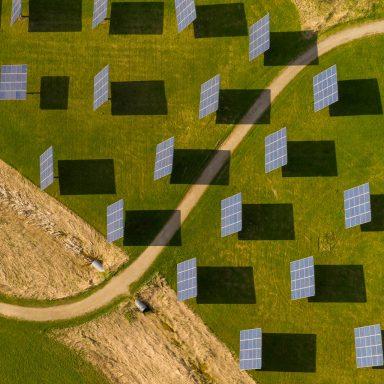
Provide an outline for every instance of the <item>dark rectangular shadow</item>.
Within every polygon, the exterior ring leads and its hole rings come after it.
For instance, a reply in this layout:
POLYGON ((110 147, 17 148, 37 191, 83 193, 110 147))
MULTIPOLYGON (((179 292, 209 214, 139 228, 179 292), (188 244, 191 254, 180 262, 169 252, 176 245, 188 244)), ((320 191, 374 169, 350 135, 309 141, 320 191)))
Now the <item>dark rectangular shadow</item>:
POLYGON ((181 246, 181 220, 180 211, 166 210, 129 210, 131 211, 126 211, 124 235, 124 240, 123 244, 126 246, 143 246, 154 245, 161 246, 165 245, 174 246, 181 246), (152 244, 156 237, 160 231, 168 221, 168 220, 173 218, 173 225, 176 225, 178 229, 172 239, 167 243, 160 239, 152 244))
POLYGON ((59 177, 60 195, 77 195, 100 194, 116 194, 114 167, 114 163, 113 159, 93 159, 91 160, 59 160, 58 165, 59 177))
POLYGON ((40 109, 47 110, 64 110, 68 109, 69 86, 69 82, 70 78, 67 76, 45 76, 41 78, 40 95, 40 109))
POLYGON ((29 0, 29 32, 76 32, 82 30, 82 0, 29 0))
POLYGON ((113 2, 111 6, 110 28, 109 31, 110 34, 136 34, 145 35, 149 34, 154 35, 160 35, 163 33, 164 3, 160 2, 125 2, 119 3, 113 2))
POLYGON ((111 82, 112 115, 167 115, 168 112, 164 81, 131 81, 127 82, 111 82))
POLYGON ((295 240, 295 234, 294 225, 293 204, 242 204, 243 229, 238 234, 238 240, 295 240))
POLYGON ((384 231, 384 195, 382 194, 372 195, 371 193, 370 197, 371 203, 371 222, 364 224, 360 226, 362 232, 373 232, 384 231))
POLYGON ((219 108, 216 114, 216 124, 235 124, 239 123, 248 124, 270 124, 270 116, 271 94, 270 90, 254 89, 255 90, 233 89, 221 89, 219 95, 219 108), (267 109, 261 118, 257 119, 246 114, 255 103, 259 97, 265 98, 268 105, 267 109))
POLYGON ((247 22, 243 3, 233 3, 231 4, 220 4, 196 6, 196 11, 197 17, 194 23, 194 32, 195 38, 223 37, 248 36, 248 31, 247 22))
POLYGON ((316 372, 316 334, 300 334, 278 333, 262 333, 262 370, 267 371, 292 372, 316 372))
POLYGON ((329 106, 329 113, 331 117, 338 116, 372 115, 379 115, 383 114, 380 91, 377 79, 372 78, 370 79, 362 79, 338 81, 339 101, 329 106))
POLYGON ((197 303, 202 304, 252 304, 256 303, 256 298, 254 282, 253 267, 197 267, 197 274, 198 290, 197 303))
POLYGON ((282 177, 325 177, 338 176, 336 153, 336 150, 334 141, 288 141, 287 146, 288 158, 288 162, 286 166, 282 167, 282 177))
POLYGON ((319 62, 318 57, 317 44, 318 36, 316 32, 308 30, 309 31, 279 32, 271 32, 270 37, 270 49, 264 53, 264 66, 306 65, 318 65, 319 62), (295 59, 299 57, 299 55, 306 51, 312 47, 311 55, 306 56, 304 60, 296 61, 295 59))
POLYGON ((230 176, 230 151, 219 150, 181 149, 175 149, 174 152, 173 168, 170 180, 170 184, 194 184, 209 185, 207 184, 216 185, 228 185, 230 176), (205 167, 214 156, 219 156, 223 164, 220 172, 212 181, 199 178, 205 167))
POLYGON ((315 265, 315 296, 308 298, 308 302, 367 302, 366 294, 364 272, 362 265, 315 265))

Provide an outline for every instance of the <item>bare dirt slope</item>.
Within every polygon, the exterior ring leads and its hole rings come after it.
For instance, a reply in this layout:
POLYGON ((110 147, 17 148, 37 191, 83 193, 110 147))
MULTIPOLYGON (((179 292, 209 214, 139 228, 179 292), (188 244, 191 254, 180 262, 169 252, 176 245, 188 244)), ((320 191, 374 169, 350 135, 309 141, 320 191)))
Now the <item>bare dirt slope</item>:
POLYGON ((52 197, 41 191, 33 184, 24 178, 15 170, 0 160, 0 293, 25 298, 48 299, 55 299, 74 295, 102 281, 104 277, 90 266, 89 260, 96 259, 102 259, 107 271, 114 270, 127 260, 127 255, 120 249, 107 243, 102 235, 52 197))
POLYGON ((239 370, 238 364, 227 348, 212 335, 200 319, 183 303, 178 302, 174 291, 160 278, 156 278, 151 285, 143 289, 140 295, 152 308, 151 312, 142 314, 126 305, 122 306, 115 312, 78 327, 55 331, 55 337, 79 352, 94 365, 102 370, 113 383, 120 384, 163 384, 206 383, 249 384, 254 382, 246 373, 239 370))
POLYGON ((306 29, 316 31, 324 30, 340 23, 351 21, 368 16, 373 13, 375 7, 383 7, 383 0, 292 0, 298 8, 300 15, 303 29, 306 29))

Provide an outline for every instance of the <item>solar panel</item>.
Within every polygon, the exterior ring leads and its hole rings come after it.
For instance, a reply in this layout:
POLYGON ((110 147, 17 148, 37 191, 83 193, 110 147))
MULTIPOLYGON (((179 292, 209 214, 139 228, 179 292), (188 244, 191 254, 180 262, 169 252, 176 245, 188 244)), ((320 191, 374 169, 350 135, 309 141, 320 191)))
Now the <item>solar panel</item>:
POLYGON ((107 207, 107 241, 111 243, 112 242, 119 239, 124 237, 124 200, 122 199, 112 204, 107 207))
POLYGON ((383 354, 382 339, 380 323, 375 325, 367 326, 356 328, 354 329, 355 339, 356 363, 358 368, 380 366, 384 365, 383 358, 383 354))
POLYGON ((291 299, 297 299, 315 296, 315 282, 314 265, 314 261, 313 256, 294 261, 290 263, 291 287, 291 299))
POLYGON ((108 0, 94 0, 93 16, 92 25, 92 29, 94 29, 95 28, 105 20, 107 16, 108 0))
POLYGON ((190 298, 197 297, 197 276, 196 257, 177 264, 177 295, 179 301, 183 301, 190 298))
POLYGON ((183 30, 196 19, 196 9, 194 0, 175 0, 176 16, 177 18, 178 32, 181 32, 183 30))
POLYGON ((334 65, 317 75, 313 77, 314 106, 314 111, 316 112, 338 101, 338 94, 337 73, 337 69, 336 65, 334 65))
POLYGON ((249 32, 249 60, 252 61, 260 55, 267 51, 270 47, 270 21, 269 14, 268 14, 262 18, 250 27, 249 32))
POLYGON ((173 164, 174 146, 174 137, 164 141, 157 145, 156 150, 155 168, 154 173, 154 180, 157 180, 163 177, 172 173, 173 164))
POLYGON ((265 172, 267 173, 272 171, 287 164, 288 160, 287 155, 287 135, 286 128, 282 128, 282 129, 270 135, 265 138, 265 172))
POLYGON ((27 67, 26 63, 21 65, 1 65, 0 90, 0 100, 26 100, 27 84, 27 67))
POLYGON ((221 237, 223 237, 242 231, 242 193, 237 194, 232 196, 221 201, 221 237))
POLYGON ((363 224, 371 221, 371 213, 370 194, 370 190, 369 183, 366 183, 348 190, 344 191, 344 199, 345 221, 345 228, 349 228, 363 224))
POLYGON ((108 65, 102 69, 94 78, 94 95, 93 110, 95 110, 101 106, 103 104, 108 101, 109 93, 109 65, 108 65))
POLYGON ((257 328, 253 329, 244 330, 240 331, 240 369, 243 370, 261 369, 262 365, 262 332, 261 328, 257 328))
POLYGON ((54 156, 53 148, 51 145, 40 157, 40 189, 43 190, 53 183, 54 181, 54 160, 53 156, 54 156))
POLYGON ((212 78, 206 82, 201 85, 200 101, 199 114, 200 119, 218 110, 219 102, 220 77, 221 75, 217 75, 212 78))
POLYGON ((22 0, 12 0, 12 7, 11 20, 10 24, 13 25, 22 15, 22 0))

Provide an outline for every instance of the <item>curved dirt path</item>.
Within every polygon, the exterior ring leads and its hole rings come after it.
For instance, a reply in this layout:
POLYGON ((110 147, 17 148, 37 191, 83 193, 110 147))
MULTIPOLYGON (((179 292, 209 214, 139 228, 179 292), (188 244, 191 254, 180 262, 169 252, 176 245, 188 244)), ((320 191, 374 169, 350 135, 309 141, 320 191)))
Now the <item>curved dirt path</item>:
MULTIPOLYGON (((113 278, 103 287, 84 299, 78 302, 51 307, 26 307, 4 303, 0 303, 0 315, 31 321, 50 321, 74 318, 96 310, 109 303, 115 298, 128 292, 129 285, 140 278, 147 270, 165 247, 150 245, 129 267, 113 278)), ((371 35, 384 33, 384 20, 381 20, 349 28, 330 36, 319 43, 317 47, 319 56, 323 55, 333 49, 349 42, 371 35)), ((295 66, 287 66, 272 82, 268 88, 271 93, 271 103, 297 75, 316 54, 316 50, 311 48, 295 60, 295 66)), ((191 186, 177 208, 181 214, 181 223, 183 223, 210 185, 195 185, 191 186)), ((253 124, 237 124, 219 149, 233 152, 252 128, 253 124)), ((170 219, 157 236, 153 244, 166 244, 173 236, 180 227, 176 215, 170 219)), ((214 178, 226 161, 219 155, 213 158, 202 173, 200 179, 206 183, 214 178)), ((262 94, 244 118, 244 121, 254 121, 261 116, 268 106, 266 96, 262 94)))

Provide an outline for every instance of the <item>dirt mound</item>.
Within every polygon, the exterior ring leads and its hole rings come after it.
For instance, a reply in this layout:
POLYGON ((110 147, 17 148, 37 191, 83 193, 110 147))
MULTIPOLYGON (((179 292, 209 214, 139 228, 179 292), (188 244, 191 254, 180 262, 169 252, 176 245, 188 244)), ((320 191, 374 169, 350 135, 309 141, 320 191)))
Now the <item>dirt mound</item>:
POLYGON ((207 328, 200 319, 183 303, 178 302, 174 291, 166 285, 163 279, 157 278, 152 284, 141 291, 140 296, 151 308, 151 312, 141 314, 130 305, 125 304, 116 311, 78 327, 55 331, 54 336, 79 352, 93 364, 104 372, 113 383, 126 384, 143 383, 147 384, 216 383, 250 384, 255 382, 245 372, 240 371, 237 362, 228 350, 207 328))
POLYGON ((56 299, 74 295, 102 281, 105 277, 90 267, 90 261, 95 259, 102 260, 106 271, 114 270, 127 260, 127 255, 120 249, 106 242, 104 237, 84 221, 56 200, 40 190, 16 171, 5 163, 0 160, 0 293, 26 298, 47 299, 56 299))

